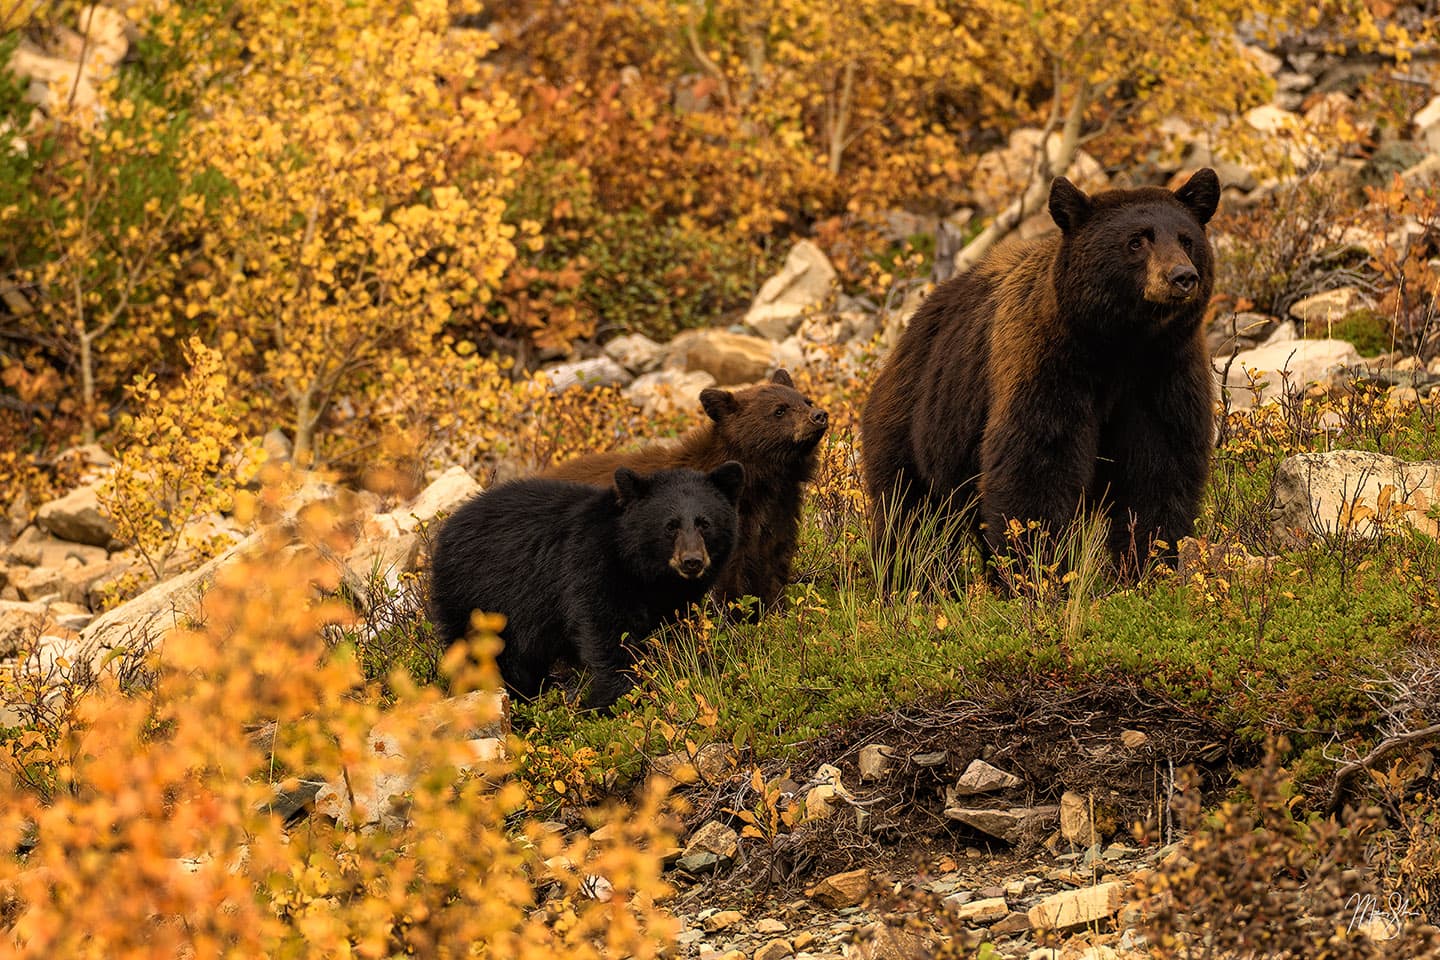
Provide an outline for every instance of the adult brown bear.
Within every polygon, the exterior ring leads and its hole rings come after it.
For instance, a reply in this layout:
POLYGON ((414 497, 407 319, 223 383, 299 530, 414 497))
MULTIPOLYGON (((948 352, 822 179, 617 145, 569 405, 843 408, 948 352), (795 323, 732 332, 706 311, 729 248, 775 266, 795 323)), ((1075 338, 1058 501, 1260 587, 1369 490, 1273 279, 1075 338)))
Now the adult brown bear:
POLYGON ((939 286, 917 312, 874 385, 862 416, 864 472, 872 507, 872 542, 887 569, 897 529, 923 509, 978 504, 971 521, 986 560, 1007 551, 1007 523, 1038 521, 1053 539, 1083 504, 1102 504, 1110 520, 1109 549, 1123 571, 1134 574, 1157 538, 1170 546, 1192 531, 1208 471, 1214 388, 1201 324, 1213 287, 1213 254, 1204 230, 1219 201, 1220 185, 1214 170, 1201 169, 1176 191, 1152 188, 1107 191, 1088 196, 1063 177, 1052 181, 1048 208, 1061 233, 998 247, 969 272, 939 286))

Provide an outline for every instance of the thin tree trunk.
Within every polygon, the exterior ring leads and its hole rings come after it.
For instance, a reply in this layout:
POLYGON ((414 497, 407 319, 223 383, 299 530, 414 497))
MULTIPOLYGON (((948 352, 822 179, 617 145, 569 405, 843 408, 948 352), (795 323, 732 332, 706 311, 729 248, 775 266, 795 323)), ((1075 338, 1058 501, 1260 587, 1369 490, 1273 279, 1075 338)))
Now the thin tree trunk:
POLYGON ((856 69, 854 61, 848 61, 844 68, 838 104, 831 115, 828 170, 833 175, 838 175, 844 150, 846 146, 856 69))
POLYGON ((977 264, 990 249, 1016 229, 1027 217, 1040 209, 1048 197, 1052 178, 1067 172, 1078 150, 1082 120, 1092 92, 1088 82, 1080 78, 1062 128, 1059 148, 1053 162, 1049 154, 1049 137, 1057 125, 1062 87, 1057 83, 1050 117, 1041 134, 1029 182, 1022 196, 1008 206, 978 235, 955 256, 955 274, 964 273, 977 264))
POLYGON ((313 384, 298 397, 296 408, 295 431, 292 459, 296 466, 302 469, 308 469, 314 466, 315 453, 314 446, 315 433, 318 417, 314 409, 314 388, 313 384))
POLYGON ((721 67, 709 57, 699 39, 695 22, 693 5, 687 5, 687 11, 685 27, 685 35, 692 55, 699 66, 717 82, 718 89, 724 109, 728 112, 732 110, 734 103, 728 81, 721 67))
POLYGON ((82 384, 82 425, 84 442, 88 444, 96 443, 95 412, 95 383, 93 365, 92 335, 81 329, 78 333, 79 360, 82 384))

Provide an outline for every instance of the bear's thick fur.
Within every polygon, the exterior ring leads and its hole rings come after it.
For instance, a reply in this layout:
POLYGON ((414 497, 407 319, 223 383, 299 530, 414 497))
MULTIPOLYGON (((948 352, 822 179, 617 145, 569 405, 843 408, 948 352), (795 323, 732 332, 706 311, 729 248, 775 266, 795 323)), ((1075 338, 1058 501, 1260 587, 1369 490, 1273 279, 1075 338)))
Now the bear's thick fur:
POLYGON ((713 591, 722 604, 747 595, 759 598, 763 610, 776 602, 789 580, 803 503, 803 487, 814 471, 817 447, 827 427, 828 415, 795 390, 792 378, 784 369, 776 371, 768 383, 733 391, 709 388, 701 393, 701 405, 711 421, 675 441, 653 443, 631 453, 592 454, 552 466, 540 476, 598 485, 606 484, 616 469, 623 466, 640 473, 683 467, 707 471, 730 459, 744 466, 745 482, 737 503, 739 530, 736 548, 713 591))
POLYGON ((1175 192, 1158 188, 1104 191, 1090 198, 1063 177, 1052 181, 1048 208, 1061 233, 998 247, 971 271, 940 285, 919 309, 875 383, 862 415, 864 474, 873 509, 873 544, 886 563, 899 528, 924 508, 964 507, 979 501, 972 519, 986 560, 1005 550, 1007 521, 1037 521, 1055 537, 1083 504, 1103 504, 1110 520, 1109 548, 1124 571, 1135 573, 1155 538, 1170 545, 1192 532, 1208 470, 1213 424, 1213 382, 1202 323, 1213 285, 1213 255, 1204 229, 1218 205, 1220 185, 1215 172, 1203 168, 1175 192))
POLYGON ((611 490, 555 480, 527 479, 501 485, 466 502, 444 523, 436 542, 431 575, 431 613, 443 639, 453 642, 467 635, 473 611, 505 614, 498 668, 508 687, 521 698, 534 698, 557 658, 585 665, 591 675, 585 706, 607 707, 631 688, 629 643, 632 647, 705 596, 729 557, 736 538, 735 502, 745 477, 741 465, 729 461, 707 474, 688 469, 661 471, 645 478, 623 467, 614 471, 611 490))

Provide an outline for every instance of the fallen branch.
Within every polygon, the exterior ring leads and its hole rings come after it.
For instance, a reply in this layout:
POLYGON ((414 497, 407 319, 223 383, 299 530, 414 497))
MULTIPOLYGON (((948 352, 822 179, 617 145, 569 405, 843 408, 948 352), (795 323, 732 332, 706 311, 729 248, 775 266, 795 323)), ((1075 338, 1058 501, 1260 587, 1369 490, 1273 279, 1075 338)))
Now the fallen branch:
POLYGON ((1435 724, 1425 728, 1385 739, 1363 758, 1345 765, 1337 771, 1334 785, 1327 811, 1332 814, 1338 811, 1349 783, 1360 773, 1370 769, 1383 758, 1401 749, 1440 738, 1440 724, 1435 724))

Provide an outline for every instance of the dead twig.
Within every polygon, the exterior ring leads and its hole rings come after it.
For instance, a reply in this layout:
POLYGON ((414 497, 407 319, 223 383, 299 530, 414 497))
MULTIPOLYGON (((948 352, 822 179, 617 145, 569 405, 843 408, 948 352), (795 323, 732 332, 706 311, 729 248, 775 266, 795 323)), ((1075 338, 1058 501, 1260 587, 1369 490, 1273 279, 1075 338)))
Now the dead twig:
POLYGON ((1399 750, 1440 739, 1440 724, 1434 724, 1428 727, 1385 739, 1364 757, 1343 766, 1336 773, 1335 783, 1327 810, 1331 814, 1338 811, 1343 800, 1349 783, 1361 772, 1368 770, 1385 757, 1399 750))

